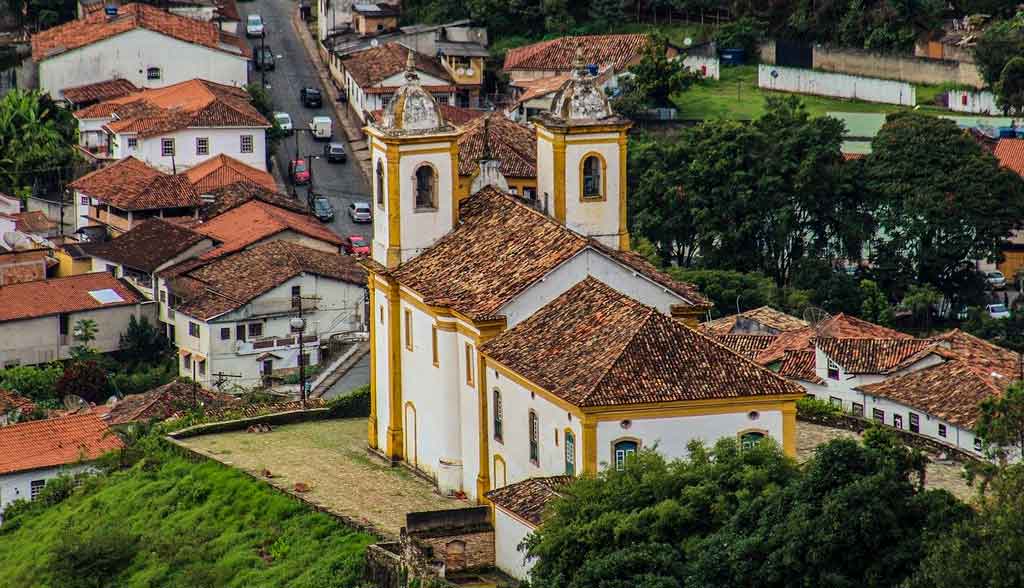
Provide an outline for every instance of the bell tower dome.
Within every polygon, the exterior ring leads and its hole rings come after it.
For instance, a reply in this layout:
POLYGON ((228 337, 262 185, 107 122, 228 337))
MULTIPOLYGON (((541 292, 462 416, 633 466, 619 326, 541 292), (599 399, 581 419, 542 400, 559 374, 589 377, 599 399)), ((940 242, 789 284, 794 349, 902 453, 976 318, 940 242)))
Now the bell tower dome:
POLYGON ((371 158, 374 222, 372 254, 374 260, 389 268, 395 267, 431 245, 453 228, 458 216, 456 183, 458 154, 457 141, 460 131, 447 122, 436 99, 422 87, 415 66, 414 53, 409 50, 403 84, 388 104, 379 122, 366 126, 371 158))
POLYGON ((584 62, 581 51, 577 50, 572 77, 562 85, 553 98, 550 108, 533 119, 537 129, 538 196, 557 221, 580 233, 592 237, 611 247, 624 250, 629 248, 629 236, 627 227, 626 182, 627 134, 632 122, 614 113, 602 89, 597 85, 594 75, 584 62))

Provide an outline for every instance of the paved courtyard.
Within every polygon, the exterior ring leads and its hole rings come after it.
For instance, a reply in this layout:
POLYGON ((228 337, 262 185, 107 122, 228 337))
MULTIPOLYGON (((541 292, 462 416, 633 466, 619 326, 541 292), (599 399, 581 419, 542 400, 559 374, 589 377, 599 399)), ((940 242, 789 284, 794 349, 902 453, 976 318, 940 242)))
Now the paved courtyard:
POLYGON ((406 512, 458 508, 473 506, 466 501, 446 498, 437 493, 431 484, 400 467, 394 468, 369 455, 366 450, 367 420, 353 419, 321 421, 276 427, 271 433, 233 432, 200 436, 181 440, 183 445, 224 463, 262 477, 263 469, 269 470, 273 477, 265 481, 291 492, 298 481, 307 484, 310 489, 302 497, 330 511, 367 524, 394 537, 404 525, 406 512))

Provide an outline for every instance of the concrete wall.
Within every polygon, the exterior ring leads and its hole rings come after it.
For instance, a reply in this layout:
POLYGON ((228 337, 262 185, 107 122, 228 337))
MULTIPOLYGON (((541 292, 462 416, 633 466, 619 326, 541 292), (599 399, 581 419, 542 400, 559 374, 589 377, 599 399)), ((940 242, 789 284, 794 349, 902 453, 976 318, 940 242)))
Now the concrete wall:
POLYGON ((684 65, 691 70, 703 73, 704 77, 718 80, 720 77, 720 63, 717 56, 713 57, 694 55, 687 55, 683 61, 684 65))
POLYGON ((910 83, 851 75, 762 64, 758 71, 758 86, 765 89, 859 100, 908 106, 916 106, 916 88, 910 83))
POLYGON ((527 580, 530 572, 534 564, 534 560, 525 561, 525 554, 517 549, 519 545, 534 529, 524 521, 500 508, 494 508, 495 547, 495 566, 500 570, 519 580, 527 580))
POLYGON ((980 114, 984 114, 998 116, 1002 116, 1004 112, 997 106, 995 96, 992 92, 986 91, 952 90, 947 92, 948 102, 948 108, 952 111, 980 114))
POLYGON ((71 465, 73 466, 45 468, 0 476, 0 521, 2 521, 2 513, 11 502, 21 499, 31 500, 31 482, 42 480, 51 480, 62 474, 73 475, 94 469, 90 466, 86 465, 71 465))

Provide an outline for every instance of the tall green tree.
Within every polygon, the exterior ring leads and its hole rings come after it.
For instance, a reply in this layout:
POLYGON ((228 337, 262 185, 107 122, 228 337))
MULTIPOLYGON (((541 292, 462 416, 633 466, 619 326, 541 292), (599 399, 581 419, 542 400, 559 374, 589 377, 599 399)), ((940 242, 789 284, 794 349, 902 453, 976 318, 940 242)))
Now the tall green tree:
POLYGON ((670 274, 675 280, 696 285, 704 296, 714 303, 713 314, 717 317, 774 304, 777 300, 777 290, 772 280, 760 274, 752 273, 747 274, 728 270, 688 269, 674 267, 669 269, 670 274))
POLYGON ((867 321, 884 326, 892 326, 894 319, 894 313, 888 299, 879 287, 877 283, 871 280, 866 279, 861 281, 859 287, 862 293, 863 301, 859 316, 867 321))
POLYGON ((120 335, 120 345, 121 355, 127 360, 133 363, 152 363, 160 360, 170 348, 170 343, 161 330, 149 322, 148 318, 144 316, 138 321, 132 314, 126 331, 120 335))
POLYGON ((987 85, 994 88, 998 83, 1006 66, 1011 59, 1024 55, 1024 15, 1018 15, 1011 19, 996 22, 987 27, 978 40, 974 48, 974 55, 976 64, 983 79, 987 85))
POLYGON ((633 76, 632 90, 644 97, 652 106, 659 107, 668 106, 670 96, 687 89, 699 79, 699 75, 686 69, 681 58, 669 59, 668 54, 668 41, 663 35, 653 34, 644 50, 638 63, 630 68, 630 72, 633 76))
POLYGON ((1024 112, 1024 57, 1017 56, 1009 60, 1003 69, 998 82, 994 87, 998 106, 1003 110, 1004 114, 1019 113, 1024 112))
POLYGON ((591 0, 589 3, 589 10, 588 14, 593 26, 599 30, 604 31, 609 31, 623 22, 625 15, 625 4, 623 0, 591 0))
POLYGON ((1003 395, 986 398, 979 404, 980 412, 974 432, 984 440, 993 455, 1003 460, 1011 456, 1011 452, 1024 456, 1024 384, 1017 382, 1008 387, 1003 395))
POLYGON ((34 182, 62 176, 65 181, 71 179, 68 167, 75 159, 75 147, 77 140, 77 122, 67 109, 56 106, 49 96, 36 91, 12 90, 0 99, 0 192, 11 194, 20 193, 33 186, 34 182))

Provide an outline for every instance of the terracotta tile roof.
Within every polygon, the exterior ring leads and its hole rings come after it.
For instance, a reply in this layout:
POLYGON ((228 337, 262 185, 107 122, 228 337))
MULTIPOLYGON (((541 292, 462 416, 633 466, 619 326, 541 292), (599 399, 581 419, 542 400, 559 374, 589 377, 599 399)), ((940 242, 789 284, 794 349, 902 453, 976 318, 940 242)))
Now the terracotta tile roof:
POLYGON ((83 104, 104 101, 140 91, 138 87, 126 79, 112 79, 79 86, 66 88, 61 91, 65 99, 74 104, 82 105, 83 104))
POLYGON ((912 372, 876 383, 859 387, 864 393, 889 399, 911 407, 960 427, 973 430, 979 415, 979 403, 988 398, 1002 394, 1005 388, 1012 380, 988 372, 963 360, 954 360, 912 372))
POLYGON ((1024 139, 1010 138, 1001 138, 997 143, 994 150, 994 155, 999 161, 1001 165, 1015 172, 1020 175, 1024 176, 1024 139))
POLYGON ((137 304, 142 298, 131 288, 106 272, 98 272, 22 283, 4 286, 0 286, 0 322, 42 317, 61 313, 78 312, 94 309, 137 304), (104 289, 113 290, 123 301, 102 304, 89 293, 104 289))
POLYGON ((212 259, 242 249, 269 237, 290 230, 315 239, 340 246, 343 240, 319 221, 305 214, 282 208, 260 200, 251 200, 195 227, 197 232, 215 239, 223 244, 203 254, 202 259, 212 259))
POLYGON ((776 337, 774 342, 758 355, 756 362, 765 365, 782 360, 786 351, 791 350, 813 349, 812 339, 816 337, 829 338, 867 338, 890 339, 913 339, 909 335, 841 313, 819 324, 817 328, 809 327, 784 332, 776 337))
POLYGON ((19 394, 0 388, 0 415, 14 411, 18 411, 22 413, 27 413, 35 410, 35 404, 28 398, 19 394))
POLYGON ((774 341, 774 337, 769 335, 726 334, 714 336, 714 339, 739 354, 749 359, 755 359, 761 351, 762 351, 774 341))
POLYGON ((208 193, 213 197, 213 201, 202 203, 200 210, 200 218, 206 221, 253 200, 265 202, 274 206, 295 212, 305 214, 307 209, 296 199, 245 181, 232 183, 212 190, 208 193))
POLYGON ((392 274, 399 282, 420 294, 428 303, 451 308, 476 320, 494 319, 502 306, 564 261, 589 248, 603 253, 671 290, 695 304, 705 304, 705 300, 692 285, 676 282, 635 254, 613 251, 568 229, 552 219, 530 208, 513 197, 492 188, 485 188, 460 202, 460 223, 456 228, 418 256, 392 270, 374 269, 379 272, 392 274))
POLYGON ((736 315, 732 315, 700 324, 701 328, 707 333, 715 335, 723 335, 732 334, 738 323, 742 324, 742 318, 779 332, 786 332, 806 328, 808 324, 803 320, 767 306, 762 306, 736 315))
MULTIPOLYGON (((276 413, 295 411, 304 409, 302 401, 283 401, 282 402, 225 404, 204 410, 204 416, 208 419, 224 419, 247 418, 276 413)), ((327 406, 327 402, 320 398, 307 398, 305 408, 322 408, 327 406)))
POLYGON ((477 173, 479 166, 478 162, 484 156, 486 142, 492 157, 501 161, 501 171, 504 176, 511 178, 536 178, 537 173, 536 160, 536 134, 530 128, 512 121, 500 113, 492 112, 471 122, 464 127, 464 132, 457 141, 459 152, 459 175, 471 176, 477 173))
POLYGON ((162 265, 208 237, 184 227, 158 218, 152 218, 138 224, 129 231, 109 241, 87 244, 86 251, 92 256, 120 264, 152 274, 162 265))
POLYGON ((830 338, 814 338, 813 342, 825 355, 838 364, 849 374, 889 374, 906 367, 937 351, 936 341, 929 339, 830 338))
POLYGON ((563 74, 561 75, 550 76, 531 80, 523 80, 511 83, 514 86, 523 89, 522 93, 517 96, 514 107, 536 98, 551 94, 559 90, 564 83, 570 79, 570 74, 563 74))
POLYGON ((650 40, 647 34, 622 34, 616 35, 569 36, 511 49, 507 52, 503 68, 505 71, 526 70, 568 71, 572 70, 577 48, 581 49, 587 63, 601 66, 611 65, 617 70, 623 70, 630 62, 639 57, 650 40))
POLYGON ((38 62, 55 55, 83 47, 135 29, 147 29, 186 42, 203 46, 247 59, 252 55, 246 43, 238 37, 221 31, 215 23, 204 22, 170 13, 145 4, 127 4, 119 8, 119 17, 109 20, 103 11, 94 12, 80 19, 39 32, 32 36, 32 59, 38 62))
POLYGON ((15 230, 26 233, 43 233, 57 228, 57 224, 49 219, 44 212, 36 210, 16 213, 9 216, 15 220, 15 230))
POLYGON ((175 278, 172 288, 177 292, 181 286, 195 294, 175 310, 204 321, 245 305, 259 296, 299 274, 308 273, 365 286, 367 275, 352 256, 323 252, 291 242, 278 240, 264 243, 187 271, 175 278))
MULTIPOLYGON (((459 126, 463 126, 467 123, 485 115, 488 111, 453 106, 446 104, 438 104, 442 114, 446 122, 459 126)), ((382 108, 369 113, 370 120, 367 122, 379 122, 384 112, 382 108)))
POLYGON ((612 406, 675 401, 715 399, 802 393, 799 387, 748 360, 710 338, 636 301, 593 278, 587 278, 544 306, 529 318, 480 347, 482 353, 570 403, 582 407, 612 406))
POLYGON ((192 408, 196 401, 209 408, 216 408, 237 403, 237 399, 230 395, 217 393, 184 381, 176 380, 143 393, 125 396, 112 407, 106 420, 111 426, 139 422, 148 422, 154 420, 164 420, 192 408))
POLYGON ((958 358, 967 361, 969 365, 989 373, 995 372, 1009 379, 1021 379, 1021 354, 996 345, 969 334, 959 329, 955 329, 934 338, 958 358))
POLYGON ((824 384, 824 380, 817 375, 816 370, 816 352, 812 349, 803 349, 805 350, 786 351, 779 369, 778 374, 785 378, 799 380, 815 384, 824 384))
POLYGON ((221 154, 210 158, 184 172, 186 176, 200 194, 208 194, 212 191, 241 181, 250 182, 271 191, 277 191, 277 185, 272 175, 265 171, 255 168, 224 154, 221 154))
POLYGON ((120 449, 123 445, 119 437, 111 432, 107 425, 94 414, 84 414, 22 423, 0 428, 0 475, 10 473, 71 464, 84 460, 93 460, 108 452, 120 449))
POLYGON ((113 133, 134 133, 144 137, 192 127, 207 128, 216 127, 239 128, 269 128, 270 124, 252 105, 248 94, 244 89, 199 79, 194 79, 161 88, 147 89, 108 100, 73 112, 77 119, 96 119, 113 118, 104 126, 113 133))
POLYGON ((151 167, 134 157, 127 157, 113 164, 85 175, 69 184, 71 188, 123 210, 146 210, 166 208, 192 207, 200 205, 199 193, 182 173, 176 176, 164 173, 151 167))
POLYGON ((560 496, 559 490, 574 480, 572 476, 563 475, 550 477, 530 478, 522 481, 489 491, 484 496, 498 507, 535 526, 539 525, 549 503, 560 496))
POLYGON ((850 161, 864 159, 866 156, 866 154, 860 153, 850 153, 844 152, 841 154, 844 161, 850 161))
MULTIPOLYGON (((405 71, 407 56, 410 50, 396 42, 391 42, 380 46, 352 53, 343 57, 341 61, 343 66, 364 91, 369 87, 377 84, 390 77, 405 71)), ((454 83, 450 75, 437 60, 417 52, 413 52, 416 70, 447 82, 454 83)))

